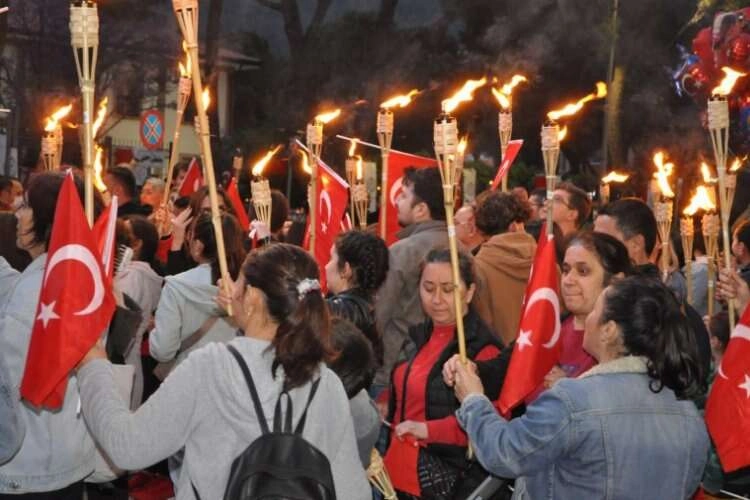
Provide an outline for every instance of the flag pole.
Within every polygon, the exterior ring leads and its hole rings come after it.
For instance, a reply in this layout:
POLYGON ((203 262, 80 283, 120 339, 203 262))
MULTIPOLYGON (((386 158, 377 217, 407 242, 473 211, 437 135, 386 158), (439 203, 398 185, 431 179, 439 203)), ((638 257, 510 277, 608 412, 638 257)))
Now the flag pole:
POLYGON ((168 169, 165 181, 165 189, 162 202, 162 206, 166 206, 169 200, 174 169, 179 158, 180 133, 186 107, 189 101, 192 89, 192 81, 191 68, 192 62, 189 57, 184 72, 182 70, 178 85, 178 94, 176 111, 175 128, 173 134, 172 148, 170 154, 168 169))

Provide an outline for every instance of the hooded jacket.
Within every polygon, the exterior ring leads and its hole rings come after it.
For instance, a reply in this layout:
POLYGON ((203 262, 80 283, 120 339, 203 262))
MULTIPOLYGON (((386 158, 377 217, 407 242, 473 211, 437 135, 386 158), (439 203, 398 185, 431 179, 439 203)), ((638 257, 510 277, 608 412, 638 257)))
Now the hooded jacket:
POLYGON ((481 318, 502 341, 506 346, 516 337, 519 323, 523 298, 536 248, 536 243, 530 235, 524 232, 507 232, 493 236, 483 244, 475 259, 475 264, 478 280, 478 286, 472 303, 481 318))
POLYGON ((157 361, 164 362, 170 361, 176 357, 178 363, 184 359, 189 351, 211 342, 228 342, 236 336, 236 329, 222 319, 217 320, 205 335, 188 351, 180 352, 180 344, 199 330, 209 317, 222 315, 213 299, 218 295, 218 288, 211 284, 211 264, 202 264, 190 270, 175 276, 167 277, 155 314, 155 327, 149 335, 149 343, 150 353, 157 361))

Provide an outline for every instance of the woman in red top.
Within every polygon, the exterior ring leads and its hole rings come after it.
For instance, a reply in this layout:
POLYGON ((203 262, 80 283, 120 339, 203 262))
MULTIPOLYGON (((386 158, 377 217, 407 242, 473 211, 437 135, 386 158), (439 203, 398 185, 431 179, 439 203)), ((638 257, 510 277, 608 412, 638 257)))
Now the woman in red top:
MULTIPOLYGON (((385 462, 401 498, 451 499, 457 497, 459 491, 465 491, 469 472, 469 464, 466 458, 467 440, 454 415, 459 404, 451 390, 443 383, 441 372, 444 362, 458 352, 455 328, 456 319, 453 295, 454 291, 449 250, 432 250, 425 259, 419 284, 419 292, 422 306, 429 319, 424 323, 411 327, 392 375, 390 395, 389 416, 393 431, 385 462)), ((494 399, 498 396, 511 351, 501 353, 502 347, 497 338, 469 307, 475 288, 475 279, 470 258, 460 252, 459 261, 467 356, 478 362, 488 397, 494 399)))
POLYGON ((567 247, 562 268, 561 293, 565 308, 572 314, 561 324, 561 353, 557 364, 544 379, 544 387, 549 388, 560 379, 566 377, 577 377, 595 365, 597 361, 583 349, 584 320, 593 309, 598 297, 613 280, 631 274, 631 265, 627 249, 620 241, 604 233, 582 231, 572 238, 567 247))

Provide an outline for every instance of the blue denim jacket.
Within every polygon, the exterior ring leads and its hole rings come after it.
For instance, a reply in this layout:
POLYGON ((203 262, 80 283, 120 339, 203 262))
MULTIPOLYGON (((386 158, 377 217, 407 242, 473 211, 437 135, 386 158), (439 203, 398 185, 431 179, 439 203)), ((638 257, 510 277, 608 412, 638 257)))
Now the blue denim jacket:
POLYGON ((501 418, 490 401, 482 395, 473 394, 465 398, 457 414, 459 422, 469 435, 478 459, 487 470, 498 476, 518 478, 513 499, 688 499, 698 487, 707 457, 709 440, 703 420, 692 401, 678 401, 672 391, 666 388, 658 393, 651 392, 643 358, 628 356, 594 367, 577 379, 564 379, 542 394, 528 409, 524 416, 508 422, 501 418))

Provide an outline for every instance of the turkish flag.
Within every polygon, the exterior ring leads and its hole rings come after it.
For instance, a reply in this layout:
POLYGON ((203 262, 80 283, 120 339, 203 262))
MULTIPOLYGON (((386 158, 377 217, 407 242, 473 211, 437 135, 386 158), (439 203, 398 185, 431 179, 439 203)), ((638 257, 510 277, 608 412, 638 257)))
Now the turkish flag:
MULTIPOLYGON (((319 159, 317 190, 317 210, 315 247, 313 253, 320 270, 320 281, 322 289, 326 291, 325 267, 331 256, 331 249, 337 236, 342 232, 342 222, 347 206, 349 185, 334 171, 319 159)), ((309 248, 309 233, 307 234, 305 246, 309 248)))
MULTIPOLYGON (((393 243, 397 241, 396 234, 400 228, 398 222, 396 202, 401 191, 404 172, 407 167, 414 167, 419 168, 437 166, 436 159, 419 156, 399 151, 391 150, 389 157, 387 185, 386 190, 388 203, 386 209, 385 219, 386 229, 386 244, 390 246, 393 243)), ((381 226, 383 223, 383 210, 381 210, 381 226)))
POLYGON ((705 419, 711 437, 716 447, 723 470, 728 473, 750 464, 750 308, 746 308, 739 322, 735 327, 719 367, 706 404, 705 419))
POLYGON ((111 282, 114 273, 115 251, 115 241, 116 225, 118 209, 118 200, 117 196, 113 196, 110 204, 100 215, 94 225, 93 230, 94 235, 104 271, 108 281, 111 282))
POLYGON ((543 228, 525 294, 523 310, 519 327, 519 333, 516 339, 508 370, 498 403, 501 413, 507 416, 514 407, 539 386, 545 376, 559 359, 561 345, 559 341, 561 328, 558 282, 554 238, 547 235, 543 228))
POLYGON ((190 162, 187 172, 178 191, 180 197, 186 196, 190 196, 204 185, 204 180, 202 170, 195 157, 190 162))
POLYGON ((245 209, 245 206, 240 196, 235 178, 233 176, 228 186, 226 192, 229 199, 236 214, 241 227, 246 233, 249 229, 249 222, 248 215, 245 209))
POLYGON ((505 176, 508 175, 510 168, 521 148, 523 144, 523 140, 521 139, 509 141, 506 152, 498 169, 498 171, 492 183, 491 190, 496 190, 505 176))
POLYGON ((20 390, 21 396, 35 406, 44 406, 54 409, 62 406, 67 380, 71 371, 97 341, 109 322, 115 309, 115 299, 105 277, 95 237, 87 222, 72 176, 68 175, 64 181, 56 205, 56 211, 38 305, 20 390))

